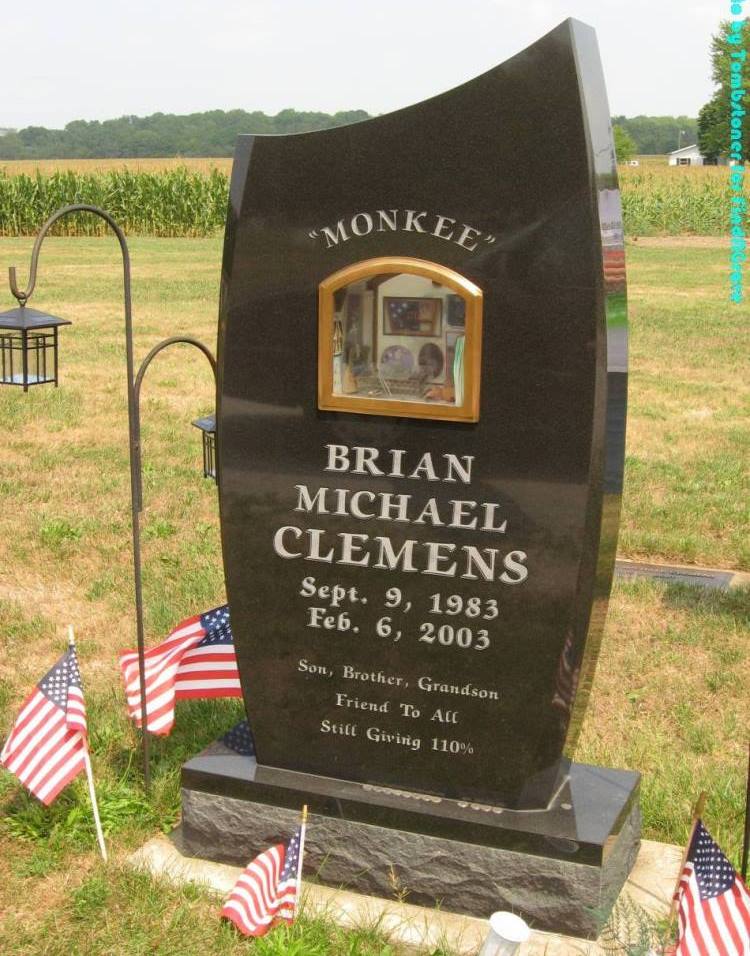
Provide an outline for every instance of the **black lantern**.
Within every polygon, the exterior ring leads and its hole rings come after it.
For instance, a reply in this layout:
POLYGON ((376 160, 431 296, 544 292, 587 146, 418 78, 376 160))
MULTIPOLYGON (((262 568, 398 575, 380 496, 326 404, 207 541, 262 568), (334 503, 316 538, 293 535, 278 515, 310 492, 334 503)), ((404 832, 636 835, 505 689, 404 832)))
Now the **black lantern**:
MULTIPOLYGON (((71 322, 28 308, 27 303, 35 288, 39 256, 43 241, 57 221, 70 214, 89 213, 105 221, 116 235, 122 256, 125 347, 127 382, 130 468, 132 545, 140 694, 143 702, 143 724, 149 728, 145 659, 145 636, 142 589, 140 516, 142 509, 142 483, 139 400, 143 376, 152 359, 168 345, 183 343, 197 348, 208 358, 216 385, 216 361, 209 349, 198 340, 188 336, 169 337, 151 349, 136 373, 134 369, 130 256, 125 233, 107 211, 86 203, 76 203, 57 210, 42 226, 34 243, 26 288, 18 287, 15 267, 9 267, 10 290, 20 306, 16 309, 0 314, 0 383, 23 385, 25 392, 30 384, 58 383, 58 327, 71 322)), ((215 418, 205 418, 194 423, 203 430, 204 474, 216 480, 215 449, 215 418)), ((142 735, 145 787, 150 790, 149 745, 148 728, 142 735)))
POLYGON ((21 385, 25 393, 30 385, 49 383, 58 384, 58 328, 71 322, 21 305, 16 308, 0 314, 0 384, 21 385))
POLYGON ((216 424, 215 415, 195 419, 192 424, 202 431, 203 453, 203 468, 204 478, 210 478, 216 481, 216 424))

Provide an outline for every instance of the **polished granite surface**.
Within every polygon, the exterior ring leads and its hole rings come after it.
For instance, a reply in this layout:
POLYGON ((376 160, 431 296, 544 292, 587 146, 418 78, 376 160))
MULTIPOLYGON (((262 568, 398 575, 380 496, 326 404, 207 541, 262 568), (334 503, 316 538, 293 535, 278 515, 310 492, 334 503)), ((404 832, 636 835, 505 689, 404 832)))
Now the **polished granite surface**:
MULTIPOLYGON (((464 85, 407 109, 352 126, 300 135, 241 137, 235 159, 223 267, 220 318, 218 432, 220 506, 226 581, 245 701, 263 765, 253 785, 283 794, 302 779, 321 782, 324 805, 343 806, 335 788, 345 788, 350 805, 366 806, 364 785, 424 794, 418 819, 462 818, 461 802, 530 809, 546 807, 567 776, 593 676, 612 578, 621 494, 626 412, 627 331, 622 227, 609 113, 594 32, 571 19, 507 62, 464 85), (318 290, 333 272, 376 257, 406 257, 455 271, 482 290, 484 310, 479 421, 468 423, 324 411, 318 409, 318 290)), ((571 768, 572 787, 602 794, 610 822, 621 810, 620 796, 633 788, 613 772, 571 768)), ((596 846, 587 795, 579 811, 558 811, 559 838, 596 846)), ((412 814, 412 801, 370 813, 412 814)))

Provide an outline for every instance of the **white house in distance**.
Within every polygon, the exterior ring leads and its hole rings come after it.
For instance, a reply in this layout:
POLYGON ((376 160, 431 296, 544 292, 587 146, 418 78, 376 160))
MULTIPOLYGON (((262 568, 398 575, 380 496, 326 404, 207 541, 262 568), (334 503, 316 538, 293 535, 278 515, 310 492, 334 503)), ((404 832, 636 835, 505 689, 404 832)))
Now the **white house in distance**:
POLYGON ((695 166, 710 165, 727 165, 727 160, 721 156, 716 160, 708 160, 701 154, 698 146, 694 144, 680 148, 670 153, 668 160, 670 166, 684 166, 691 165, 695 166))

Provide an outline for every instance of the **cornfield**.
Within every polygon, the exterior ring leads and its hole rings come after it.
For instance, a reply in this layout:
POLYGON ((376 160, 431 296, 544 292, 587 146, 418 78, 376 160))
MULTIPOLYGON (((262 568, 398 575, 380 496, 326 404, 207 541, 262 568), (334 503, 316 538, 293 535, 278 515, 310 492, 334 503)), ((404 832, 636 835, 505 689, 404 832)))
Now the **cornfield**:
MULTIPOLYGON (((0 236, 23 236, 35 234, 42 222, 60 206, 76 202, 87 202, 107 209, 128 233, 161 237, 195 237, 216 234, 224 228, 228 190, 228 161, 197 160, 186 165, 174 165, 180 161, 159 160, 119 161, 117 166, 108 165, 108 161, 60 161, 60 168, 54 170, 52 162, 26 173, 0 167, 0 236)), ((675 168, 662 164, 621 170, 620 179, 626 235, 726 235, 728 228, 730 193, 727 168, 675 168)), ((104 234, 108 229, 102 221, 86 215, 64 219, 56 228, 56 235, 85 236, 104 234)))
POLYGON ((127 169, 133 172, 160 172, 182 168, 207 175, 214 168, 228 174, 231 170, 232 162, 231 157, 174 157, 92 158, 0 160, 0 172, 4 171, 9 177, 20 174, 35 175, 37 171, 47 176, 57 172, 73 171, 79 173, 99 173, 127 169))
POLYGON ((729 230, 730 192, 729 172, 727 167, 683 168, 665 167, 646 170, 625 169, 620 174, 620 181, 625 229, 626 234, 632 236, 657 235, 727 235, 729 230))
MULTIPOLYGON (((125 168, 98 173, 81 173, 70 170, 43 175, 39 172, 12 176, 0 173, 0 236, 34 235, 42 223, 59 207, 79 202, 96 205, 108 211, 127 233, 163 237, 194 237, 211 235, 222 229, 225 223, 228 194, 228 176, 216 169, 211 169, 207 175, 183 167, 155 172, 140 172, 125 168)), ((108 228, 102 220, 85 214, 67 217, 55 226, 55 235, 88 236, 104 234, 108 228)))

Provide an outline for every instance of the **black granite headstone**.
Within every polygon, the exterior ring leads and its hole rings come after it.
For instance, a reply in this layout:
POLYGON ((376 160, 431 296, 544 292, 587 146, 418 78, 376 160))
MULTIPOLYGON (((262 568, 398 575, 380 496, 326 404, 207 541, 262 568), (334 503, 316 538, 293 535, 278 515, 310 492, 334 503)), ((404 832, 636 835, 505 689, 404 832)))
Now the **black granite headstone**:
POLYGON ((246 706, 258 758, 240 763, 192 761, 183 772, 186 788, 292 808, 305 799, 323 814, 488 846, 505 846, 604 866, 609 844, 633 815, 637 776, 570 768, 595 665, 613 570, 622 478, 626 395, 626 334, 623 239, 611 129, 594 31, 568 20, 536 44, 481 77, 426 102, 361 124, 302 135, 241 137, 235 157, 223 266, 219 353, 218 449, 222 533, 227 589, 246 706), (578 812, 597 816, 594 857, 581 858, 581 821, 571 796, 571 780, 589 793, 578 812))

